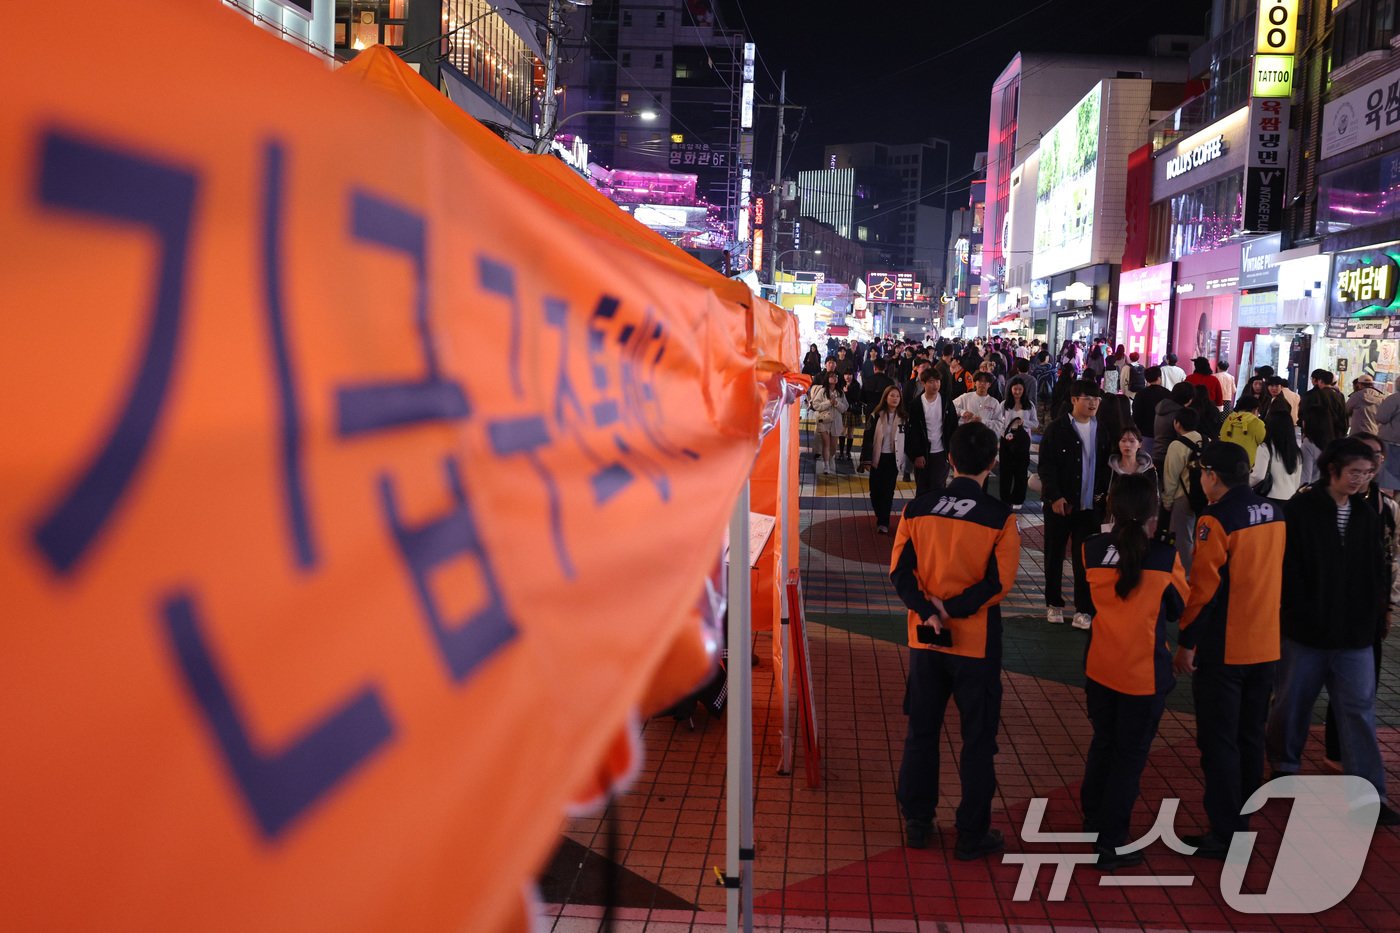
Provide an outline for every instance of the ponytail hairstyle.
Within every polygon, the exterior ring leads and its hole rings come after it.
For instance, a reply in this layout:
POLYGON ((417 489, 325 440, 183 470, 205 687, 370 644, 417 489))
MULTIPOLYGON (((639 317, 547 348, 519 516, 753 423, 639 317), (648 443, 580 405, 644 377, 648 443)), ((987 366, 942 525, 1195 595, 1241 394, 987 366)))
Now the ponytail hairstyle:
POLYGON ((1150 543, 1147 525, 1156 515, 1158 508, 1158 498, 1155 480, 1151 476, 1143 474, 1129 474, 1116 477, 1108 499, 1108 508, 1114 524, 1110 538, 1119 555, 1118 576, 1115 591, 1121 599, 1126 599, 1139 584, 1150 543))

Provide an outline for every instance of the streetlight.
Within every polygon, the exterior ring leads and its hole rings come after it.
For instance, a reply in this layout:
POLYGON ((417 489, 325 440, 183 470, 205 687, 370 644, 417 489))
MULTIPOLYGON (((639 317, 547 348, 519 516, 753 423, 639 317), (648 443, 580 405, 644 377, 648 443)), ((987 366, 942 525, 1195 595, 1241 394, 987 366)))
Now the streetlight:
POLYGON ((789 249, 778 253, 774 259, 774 263, 773 267, 775 275, 781 261, 782 257, 790 254, 801 253, 809 253, 816 256, 822 255, 822 250, 789 249))
POLYGON ((535 150, 537 154, 547 152, 551 143, 564 124, 578 117, 598 115, 623 116, 633 119, 639 119, 645 122, 654 122, 657 118, 657 114, 650 110, 639 111, 627 110, 584 110, 572 113, 557 122, 554 126, 552 132, 544 133, 537 142, 535 150))

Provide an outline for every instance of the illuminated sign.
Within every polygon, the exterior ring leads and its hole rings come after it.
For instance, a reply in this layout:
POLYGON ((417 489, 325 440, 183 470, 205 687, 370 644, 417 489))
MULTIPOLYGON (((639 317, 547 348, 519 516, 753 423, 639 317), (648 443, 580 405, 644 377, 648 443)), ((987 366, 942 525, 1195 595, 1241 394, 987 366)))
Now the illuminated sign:
POLYGON ((756 228, 753 232, 753 244, 752 263, 754 268, 761 268, 763 263, 764 231, 756 228))
POLYGON ((1400 269, 1393 254, 1375 250, 1365 250, 1354 253, 1345 253, 1337 255, 1333 289, 1334 317, 1340 312, 1345 316, 1364 316, 1389 309, 1397 295, 1397 284, 1400 280, 1400 269))
POLYGON ((1254 61, 1252 96, 1256 98, 1290 98, 1292 94, 1292 86, 1294 67, 1294 55, 1256 55, 1254 61))
POLYGON ((1293 54, 1296 49, 1297 27, 1297 0, 1261 0, 1258 11, 1256 42, 1256 52, 1262 54, 1293 54))
POLYGON ((1249 105, 1246 142, 1248 148, 1243 203, 1242 230, 1264 232, 1281 230, 1286 192, 1289 132, 1290 101, 1285 99, 1254 98, 1249 105))
POLYGON ((759 198, 754 201, 753 211, 754 215, 753 221, 755 228, 763 226, 765 222, 765 198, 759 198))
POLYGON ((753 128, 754 88, 754 73, 755 47, 754 43, 745 43, 743 49, 743 64, 741 100, 741 128, 748 129, 753 128))
POLYGON ((866 278, 866 298, 869 303, 904 303, 918 301, 921 283, 917 282, 913 273, 890 273, 881 272, 868 274, 866 278))
POLYGON ((1169 301, 1172 293, 1173 263, 1165 263, 1120 273, 1118 305, 1136 305, 1169 301))
POLYGON ((750 234, 750 214, 748 210, 740 209, 738 216, 739 220, 738 225, 737 238, 739 242, 748 242, 750 234))
POLYGON ((1225 139, 1223 134, 1216 136, 1193 148, 1179 151, 1177 155, 1167 161, 1166 170, 1166 178, 1171 179, 1206 164, 1223 155, 1225 151, 1225 139))
POLYGON ((1241 258, 1240 287, 1244 289, 1263 289, 1278 286, 1278 256, 1281 250, 1281 232, 1242 243, 1241 258))
MULTIPOLYGON (((1103 84, 1098 84, 1042 137, 1037 181, 1032 272, 1033 278, 1045 278, 1063 271, 1089 265, 1093 256, 1102 96, 1103 84)), ((975 249, 973 275, 980 275, 980 257, 975 249)))

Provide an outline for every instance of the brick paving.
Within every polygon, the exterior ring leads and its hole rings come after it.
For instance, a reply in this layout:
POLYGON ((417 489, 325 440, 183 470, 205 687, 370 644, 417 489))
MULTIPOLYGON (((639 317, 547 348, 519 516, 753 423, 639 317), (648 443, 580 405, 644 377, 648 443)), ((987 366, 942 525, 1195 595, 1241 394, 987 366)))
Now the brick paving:
MULTIPOLYGON (((756 928, 766 930, 895 931, 1207 931, 1400 930, 1400 831, 1378 827, 1362 880, 1341 904, 1318 916, 1246 915, 1230 909, 1220 895, 1221 864, 1182 858, 1158 843, 1147 851, 1147 865, 1118 875, 1190 875, 1190 887, 1105 887, 1091 869, 1077 869, 1063 901, 1050 901, 1048 868, 1027 902, 1013 900, 1020 866, 998 859, 963 864, 951 859, 952 815, 956 803, 957 717, 951 705, 943 750, 944 798, 936 814, 942 837, 924 852, 905 849, 894 789, 906 722, 901 709, 907 660, 902 609, 886 578, 892 537, 876 536, 864 480, 846 465, 839 476, 815 478, 805 451, 802 464, 802 564, 808 628, 824 755, 821 787, 808 790, 803 779, 801 741, 793 776, 780 776, 780 698, 770 668, 769 632, 757 632, 754 701, 756 928)), ((725 723, 698 710, 692 724, 659 717, 645 726, 646 765, 633 787, 613 804, 611 821, 599 815, 567 821, 562 846, 541 879, 543 928, 566 933, 600 930, 609 867, 614 867, 612 929, 691 933, 723 929, 725 896, 713 869, 725 865, 725 723)), ((1079 831, 1078 788, 1091 729, 1085 714, 1082 688, 1085 633, 1043 623, 1039 503, 1029 501, 1020 519, 1024 547, 1016 588, 1006 603, 1004 694, 994 824, 1008 836, 1008 852, 1077 851, 1074 847, 1021 843, 1020 830, 1032 797, 1049 799, 1044 831, 1079 831)), ((1197 830, 1201 789, 1188 682, 1172 694, 1144 777, 1134 835, 1147 831, 1162 797, 1181 797, 1178 833, 1197 830)), ((1400 664, 1386 660, 1377 712, 1392 783, 1400 778, 1400 664)), ((1244 891, 1264 891, 1288 809, 1275 802, 1255 819, 1259 836, 1244 891)), ((1303 773, 1322 773, 1320 727, 1309 745, 1303 773)), ((896 508, 913 495, 912 484, 900 484, 896 508)))

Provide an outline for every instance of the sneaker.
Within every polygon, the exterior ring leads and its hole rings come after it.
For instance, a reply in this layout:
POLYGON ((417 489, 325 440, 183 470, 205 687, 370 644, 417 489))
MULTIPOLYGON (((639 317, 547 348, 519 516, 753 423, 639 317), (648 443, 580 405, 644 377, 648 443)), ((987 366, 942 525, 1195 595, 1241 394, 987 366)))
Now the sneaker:
POLYGON ((1049 606, 1046 610, 1046 619, 1049 624, 1064 624, 1064 615, 1062 607, 1049 606))
POLYGON ((1211 832, 1207 833, 1181 836, 1181 841, 1187 845, 1194 847, 1196 851, 1192 855, 1199 858, 1204 858, 1222 861, 1226 858, 1229 850, 1229 841, 1222 839, 1211 832))
POLYGON ((1076 612, 1073 617, 1072 624, 1074 628, 1082 630, 1087 630, 1091 627, 1092 621, 1092 617, 1086 613, 1076 612))
POLYGON ((889 535, 889 530, 888 526, 884 525, 877 525, 877 534, 885 535, 889 535))
POLYGON ((1135 867, 1144 863, 1144 855, 1140 850, 1125 854, 1119 854, 1111 847, 1096 846, 1094 847, 1099 859, 1089 867, 1102 872, 1111 873, 1119 869, 1135 867))
POLYGON ((996 829, 991 829, 979 840, 965 841, 960 837, 955 847, 954 857, 961 861, 971 861, 1001 852, 1004 848, 1005 844, 1002 832, 996 829))
POLYGON ((1022 511, 1023 507, 1021 504, 1013 504, 1012 507, 1013 512, 1018 512, 1022 511))
POLYGON ((906 823, 906 847, 913 849, 925 849, 929 847, 933 832, 933 824, 909 820, 906 823))

